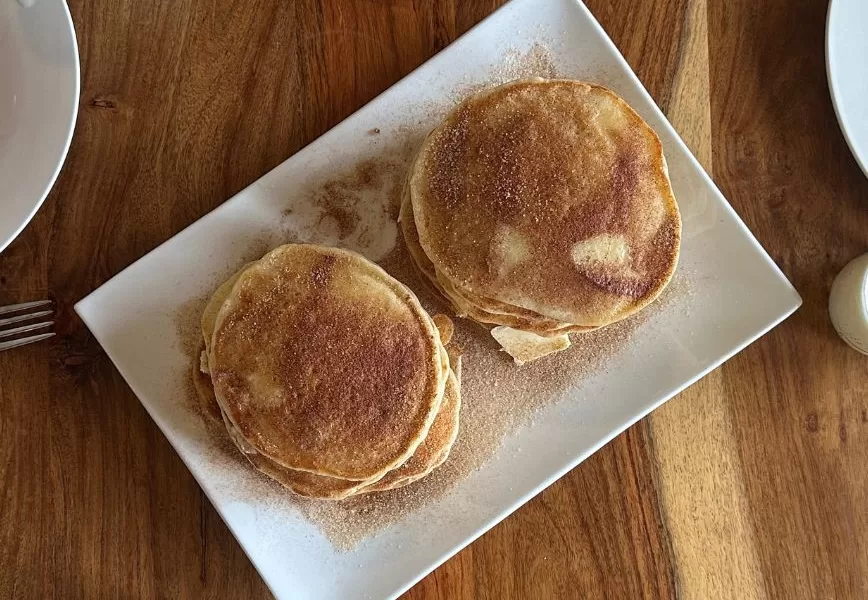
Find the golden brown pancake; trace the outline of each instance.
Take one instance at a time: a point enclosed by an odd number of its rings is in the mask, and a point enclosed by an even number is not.
[[[383,477],[379,480],[355,481],[325,476],[286,468],[258,453],[240,434],[223,413],[215,397],[210,377],[200,369],[199,365],[194,365],[193,379],[196,390],[209,417],[224,423],[230,438],[246,458],[255,468],[297,494],[312,498],[329,499],[344,499],[356,493],[382,491],[407,485],[420,479],[445,462],[458,432],[460,404],[460,384],[457,374],[450,372],[440,409],[426,437],[409,460]],[[452,322],[442,315],[434,315],[441,328],[441,339],[447,342],[451,335]],[[457,355],[454,364],[460,374],[461,359]]]
[[[422,444],[418,447],[412,457],[401,466],[388,472],[376,482],[361,488],[360,493],[384,491],[404,486],[423,478],[445,462],[457,437],[459,428],[459,416],[461,404],[460,386],[455,374],[450,373],[441,409]]]
[[[378,480],[364,481],[353,481],[285,468],[255,451],[238,433],[232,424],[227,420],[226,425],[232,439],[239,449],[255,468],[297,494],[312,498],[329,499],[343,499],[358,493],[383,491],[404,486],[419,480],[441,465],[447,459],[458,432],[460,405],[460,388],[456,376],[450,372],[441,408],[430,429],[429,433],[410,459]]]
[[[243,455],[255,468],[297,494],[309,497],[327,499],[340,499],[348,497],[367,485],[375,483],[376,479],[360,482],[318,475],[312,473],[285,468],[257,452],[241,435],[221,409],[215,397],[211,378],[197,364],[194,368],[193,379],[195,388],[208,416],[224,424],[231,440]]]
[[[407,248],[414,264],[422,279],[434,292],[447,300],[455,309],[458,315],[466,316],[484,325],[503,325],[535,333],[541,336],[558,336],[565,333],[589,331],[595,328],[572,325],[551,319],[542,318],[530,311],[496,302],[473,294],[460,288],[437,272],[434,266],[424,253],[420,245],[410,202],[409,194],[405,193],[400,216],[400,223]]]
[[[223,422],[231,440],[243,455],[255,468],[295,493],[308,497],[326,499],[342,499],[354,494],[366,486],[376,483],[376,479],[361,482],[329,477],[283,467],[259,453],[244,439],[222,411],[215,397],[211,378],[198,364],[194,366],[193,380],[196,391],[207,415],[218,422]],[[439,418],[439,413],[432,426],[433,430]]]
[[[432,322],[437,330],[440,341],[444,347],[448,347],[454,335],[454,324],[450,318],[442,314],[435,314],[432,318]]]
[[[409,460],[388,474],[380,486],[377,479],[354,481],[286,468],[256,451],[244,438],[221,409],[216,399],[207,366],[207,351],[201,350],[202,360],[194,366],[193,381],[203,405],[210,417],[224,423],[231,440],[254,467],[295,493],[308,497],[326,499],[341,499],[363,491],[378,491],[406,485],[421,478],[444,462],[457,433],[460,402],[458,380],[455,374],[450,373],[441,407],[426,437]],[[210,340],[215,328],[215,321],[220,309],[242,272],[254,263],[249,263],[228,280],[219,286],[210,299],[201,319],[203,339]],[[455,327],[447,316],[438,314],[432,317],[442,346],[449,344]],[[460,356],[456,348],[448,351],[450,357],[455,355],[455,368],[460,372]]]
[[[201,364],[197,362],[193,365],[192,372],[192,379],[194,387],[200,403],[201,411],[211,419],[218,422],[222,420],[221,410],[214,395],[213,388],[210,376],[202,370]],[[203,348],[200,352],[204,352],[204,343]]]
[[[542,334],[565,332],[556,325],[541,332],[497,315],[525,316],[509,307],[528,311],[539,318],[587,328],[607,325],[633,314],[654,300],[669,281],[677,263],[681,228],[680,215],[671,188],[660,141],[652,129],[616,94],[600,86],[575,81],[538,79],[510,83],[473,96],[460,104],[426,139],[413,166],[409,185],[413,222],[424,259],[416,252],[412,255],[422,271],[454,286],[446,295],[484,311],[490,322]]]
[[[216,397],[229,421],[256,452],[282,467],[354,481],[370,481],[405,463],[424,439],[440,407],[448,374],[448,359],[431,320],[410,291],[377,266],[357,254],[344,250],[292,243],[272,251],[241,274],[220,309],[213,334],[209,362]]]
[[[203,357],[203,366],[207,367],[207,358],[210,351],[210,345],[217,316],[219,311],[232,289],[235,283],[244,271],[255,263],[251,262],[246,264],[218,287],[209,299],[206,305],[201,318],[201,325],[205,347]],[[209,372],[207,368],[204,368],[205,372]]]
[[[306,497],[325,499],[341,499],[351,496],[366,486],[377,482],[376,478],[364,481],[354,481],[332,477],[286,468],[256,451],[243,437],[223,412],[222,416],[227,431],[232,441],[254,468],[293,492]]]

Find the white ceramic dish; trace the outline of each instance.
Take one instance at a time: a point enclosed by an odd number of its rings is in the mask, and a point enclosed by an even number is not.
[[[54,183],[68,151],[77,115],[80,85],[79,60],[74,28],[66,3],[62,0],[41,0],[30,6],[11,0],[0,0],[0,183],[0,252],[23,230],[38,210]]]
[[[826,59],[829,88],[838,120],[850,149],[864,173],[868,175],[868,93],[868,3],[864,0],[831,0],[828,11],[826,35]]]
[[[602,29],[583,5],[573,0],[516,0],[503,8],[355,114],[208,215],[123,271],[75,307],[198,481],[278,598],[384,598],[398,595],[643,416],[717,366],[791,314],[801,303],[798,295],[743,224],[673,130]],[[626,98],[661,135],[685,225],[681,268],[690,273],[696,290],[657,313],[642,337],[612,360],[606,373],[595,376],[504,442],[503,451],[444,497],[347,553],[336,552],[319,530],[261,486],[251,470],[218,460],[213,443],[186,407],[173,374],[190,368],[180,347],[175,320],[178,308],[206,291],[243,260],[241,253],[265,234],[279,242],[281,232],[275,229],[289,198],[302,196],[315,182],[379,152],[400,138],[400,125],[408,119],[424,132],[439,118],[429,106],[440,104],[469,82],[485,81],[509,50],[525,51],[541,40],[552,50],[558,70],[565,75],[605,83]],[[396,238],[394,222],[382,226],[384,247]]]

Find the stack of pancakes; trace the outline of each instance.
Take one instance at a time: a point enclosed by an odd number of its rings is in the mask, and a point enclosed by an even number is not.
[[[364,257],[345,250],[292,243],[273,250],[226,281],[214,293],[201,317],[205,350],[194,380],[201,395],[215,402],[231,439],[254,467],[296,493],[311,497],[338,499],[361,493],[391,489],[419,480],[445,461],[457,436],[460,404],[459,359],[451,361],[446,349],[453,325],[446,317],[430,318],[411,291]]]
[[[658,297],[673,275],[679,254],[681,222],[658,135],[622,100],[607,88],[575,81],[531,79],[509,83],[467,98],[427,137],[413,165],[405,190],[400,220],[408,249],[424,280],[451,303],[457,313],[486,325],[502,347],[520,363],[569,347],[570,335],[606,326],[638,312]]]

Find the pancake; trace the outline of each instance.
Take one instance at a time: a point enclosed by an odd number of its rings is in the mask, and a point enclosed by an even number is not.
[[[408,485],[423,478],[445,462],[457,437],[459,428],[459,416],[461,404],[460,386],[455,374],[450,372],[441,409],[424,441],[409,460],[399,467],[387,473],[376,482],[361,488],[360,493],[379,492]]]
[[[195,363],[192,369],[192,377],[193,385],[200,403],[201,410],[212,420],[219,422],[222,420],[222,413],[213,391],[213,387],[210,376],[203,369],[201,363]],[[204,356],[204,348],[201,355]]]
[[[432,317],[432,321],[436,329],[442,346],[448,350],[448,345],[450,344],[454,334],[454,324],[450,318],[442,314],[436,314]],[[448,353],[451,360],[451,354]]]
[[[359,482],[324,476],[285,468],[257,452],[241,435],[222,410],[216,399],[210,376],[201,369],[199,365],[195,365],[193,376],[194,386],[207,415],[218,422],[222,421],[232,442],[244,456],[256,469],[295,493],[308,497],[326,499],[342,499],[350,496],[366,486],[375,484],[377,479]],[[438,424],[439,414],[432,425],[432,430]]]
[[[395,470],[388,472],[381,485],[376,478],[364,481],[354,481],[286,468],[258,452],[244,438],[221,409],[216,399],[207,366],[207,352],[203,351],[201,365],[194,365],[193,382],[204,407],[212,418],[223,422],[232,441],[249,462],[258,470],[299,495],[323,499],[343,499],[361,491],[380,491],[406,485],[423,477],[445,461],[458,430],[458,412],[461,405],[457,378],[460,374],[460,357],[455,350],[449,350],[449,356],[455,355],[455,363],[458,374],[450,373],[441,407],[426,437],[409,460]],[[242,272],[254,263],[249,263],[219,286],[210,299],[201,319],[203,338],[209,341],[213,333],[218,313]],[[438,314],[432,317],[442,346],[449,344],[455,327],[447,316]],[[444,369],[447,363],[443,361]]]
[[[296,494],[311,498],[335,500],[345,499],[357,493],[367,485],[369,481],[352,481],[289,469],[283,467],[260,454],[245,454],[246,457],[256,469]]]
[[[409,194],[405,193],[399,219],[406,245],[415,267],[423,281],[438,295],[447,300],[453,307],[459,316],[466,316],[484,325],[502,325],[534,333],[541,336],[558,336],[571,332],[584,332],[595,328],[574,325],[540,317],[532,312],[517,307],[513,307],[474,295],[460,288],[437,272],[434,266],[424,253],[419,242]]]
[[[356,493],[382,491],[407,485],[420,479],[445,462],[458,432],[460,404],[460,356],[456,356],[454,364],[457,372],[450,372],[440,409],[426,437],[409,460],[380,479],[364,481],[353,481],[286,468],[258,453],[241,435],[222,411],[216,400],[210,378],[198,365],[194,365],[193,382],[208,416],[224,423],[231,440],[248,461],[259,471],[295,493],[306,497],[337,500],[346,498]],[[432,318],[437,323],[442,343],[448,343],[452,333],[452,322],[442,314]]]
[[[286,468],[256,451],[243,437],[223,412],[223,420],[230,438],[239,450],[254,468],[293,492],[306,497],[337,500],[347,498],[366,486],[376,483],[378,478],[362,481],[354,481],[332,477]]]
[[[358,493],[378,492],[405,486],[426,476],[446,460],[458,433],[460,405],[460,388],[456,376],[450,372],[441,409],[435,419],[425,440],[421,443],[412,457],[402,465],[377,479],[366,482],[353,481],[285,468],[255,451],[243,438],[227,419],[226,426],[234,443],[256,469],[297,494],[307,497],[332,500],[343,499]]]
[[[207,362],[207,358],[210,351],[210,346],[217,315],[225,300],[228,296],[237,280],[246,269],[254,264],[254,262],[246,264],[238,271],[218,287],[209,299],[203,312],[201,319],[201,325],[205,347],[204,350],[203,371],[208,373]]]
[[[272,251],[241,274],[218,312],[208,360],[217,399],[230,424],[255,451],[280,467],[359,482],[375,480],[409,459],[425,438],[440,408],[449,371],[449,360],[432,321],[410,291],[377,266],[357,254],[344,250],[292,243]]]
[[[670,280],[677,264],[681,231],[680,214],[670,185],[661,143],[652,129],[619,97],[604,87],[575,81],[535,79],[510,83],[466,99],[427,137],[413,165],[409,181],[410,208],[401,223],[406,237],[414,227],[419,245],[410,252],[420,269],[462,311],[482,322],[510,327],[545,336],[604,326],[630,316],[654,300]],[[413,222],[404,223],[408,212]]]

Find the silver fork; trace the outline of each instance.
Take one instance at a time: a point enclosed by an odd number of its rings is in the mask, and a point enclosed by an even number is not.
[[[43,330],[51,327],[55,322],[41,320],[53,314],[51,299],[4,306],[0,306],[0,340],[12,337],[13,339],[6,341],[0,341],[0,352],[53,337],[55,332],[48,332],[22,337],[26,334]],[[39,319],[41,322],[21,325],[16,324]]]

